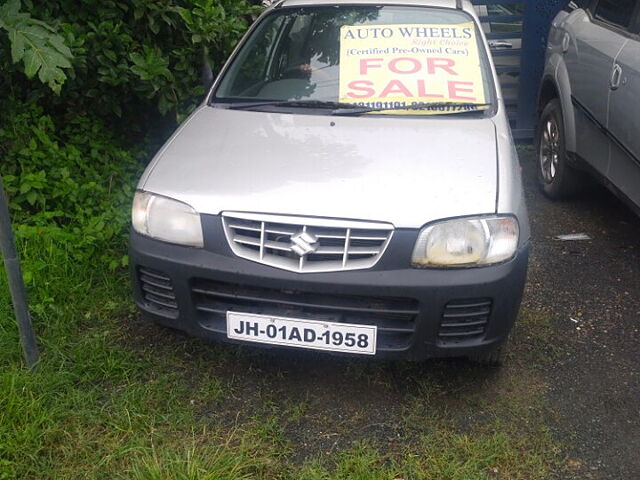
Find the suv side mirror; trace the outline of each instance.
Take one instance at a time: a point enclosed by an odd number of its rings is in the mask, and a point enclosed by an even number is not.
[[[572,12],[580,8],[582,8],[574,1],[570,1],[565,8],[566,11],[571,12]]]

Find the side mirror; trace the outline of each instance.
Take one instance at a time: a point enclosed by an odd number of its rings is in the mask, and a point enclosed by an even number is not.
[[[580,7],[575,1],[571,1],[567,3],[566,10],[570,12],[571,12],[580,8]]]
[[[202,82],[206,91],[208,91],[213,84],[214,78],[213,72],[205,53],[203,56],[203,63],[201,73]]]

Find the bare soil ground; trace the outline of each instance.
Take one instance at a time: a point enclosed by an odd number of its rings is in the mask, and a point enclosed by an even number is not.
[[[640,219],[604,188],[596,187],[574,201],[554,203],[542,196],[535,187],[535,154],[529,152],[521,154],[532,226],[534,247],[524,309],[550,317],[554,334],[549,340],[558,353],[545,375],[550,387],[547,400],[554,413],[554,430],[567,446],[567,450],[581,466],[582,478],[623,479],[640,478]],[[587,233],[593,240],[577,242],[562,242],[554,239],[558,234]]]

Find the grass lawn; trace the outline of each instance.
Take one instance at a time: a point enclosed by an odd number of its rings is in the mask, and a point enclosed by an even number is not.
[[[498,370],[488,370],[459,361],[420,364],[340,359],[313,353],[254,350],[206,343],[144,322],[137,317],[130,298],[127,270],[119,267],[114,270],[96,261],[77,262],[71,257],[72,241],[54,240],[45,235],[18,239],[43,358],[31,374],[24,368],[4,273],[0,277],[0,479],[94,478],[173,479],[452,479],[540,479],[561,477],[564,459],[546,424],[545,384],[541,373],[549,354],[545,346],[550,330],[546,320],[524,312],[511,345],[506,366]]]

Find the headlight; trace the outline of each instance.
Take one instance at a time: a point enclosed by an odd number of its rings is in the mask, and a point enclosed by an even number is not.
[[[192,207],[179,201],[145,192],[137,192],[134,198],[132,212],[132,220],[133,228],[140,234],[171,243],[197,247],[203,247],[203,236],[200,216]]]
[[[517,220],[512,217],[489,217],[487,218],[469,218],[446,221],[426,227],[421,231],[413,253],[412,265],[416,267],[459,267],[488,265],[502,262],[513,258],[517,249],[519,237],[519,226]]]

